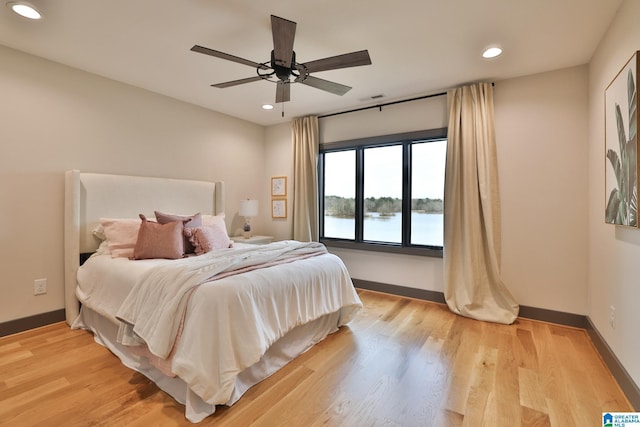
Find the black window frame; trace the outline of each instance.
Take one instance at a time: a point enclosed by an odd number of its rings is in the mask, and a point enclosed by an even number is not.
[[[319,231],[320,241],[329,247],[376,251],[394,253],[434,257],[443,257],[443,247],[437,246],[410,244],[411,230],[411,163],[410,148],[411,144],[428,141],[439,141],[447,139],[447,128],[433,129],[350,140],[322,144],[319,151],[318,176],[318,187]],[[402,214],[402,243],[380,242],[367,241],[363,240],[364,185],[364,149],[388,146],[402,145],[403,149],[403,182],[402,197],[403,201]],[[355,240],[330,237],[324,237],[324,154],[328,152],[346,151],[355,149],[356,165],[355,213],[356,226],[355,233]]]

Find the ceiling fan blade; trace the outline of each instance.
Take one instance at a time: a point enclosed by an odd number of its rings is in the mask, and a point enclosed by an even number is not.
[[[302,84],[326,91],[341,96],[348,92],[351,88],[351,87],[322,79],[312,76],[308,76],[305,80],[301,81]]]
[[[232,55],[197,45],[195,45],[189,50],[196,52],[231,61],[256,68],[259,68],[265,70],[270,68],[267,66]]]
[[[262,80],[263,78],[259,76],[253,76],[255,77],[251,77],[237,80],[220,83],[211,85],[213,87],[221,88],[225,88],[242,84],[249,83],[255,81]]]
[[[290,85],[291,84],[280,81],[277,83],[276,92],[276,103],[286,102],[290,101]]]
[[[272,15],[271,14],[272,35],[273,39],[275,64],[281,66],[291,69],[291,65],[296,27],[297,23]]]
[[[362,51],[354,52],[321,59],[308,62],[303,64],[310,73],[358,66],[369,65],[372,63],[367,49]]]

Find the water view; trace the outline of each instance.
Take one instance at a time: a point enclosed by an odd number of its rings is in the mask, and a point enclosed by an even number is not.
[[[412,222],[411,243],[419,245],[443,246],[443,213],[412,212],[411,217]],[[364,218],[364,240],[401,243],[401,237],[402,221],[400,213],[395,213],[383,215],[373,212]],[[355,239],[355,218],[349,218],[325,215],[324,232],[325,237]]]

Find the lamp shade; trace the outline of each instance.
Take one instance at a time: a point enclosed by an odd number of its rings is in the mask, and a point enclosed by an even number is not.
[[[239,215],[243,217],[256,217],[258,214],[258,200],[246,199],[240,201]]]

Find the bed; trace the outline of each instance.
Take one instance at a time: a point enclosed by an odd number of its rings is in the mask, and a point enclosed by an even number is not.
[[[219,248],[200,255],[171,260],[152,258],[131,260],[127,257],[114,257],[100,230],[105,218],[136,219],[140,213],[151,217],[157,211],[186,215],[196,213],[224,224],[224,183],[88,173],[66,171],[65,184],[65,305],[67,322],[73,327],[91,330],[97,343],[107,347],[127,366],[145,375],[185,407],[185,417],[192,422],[199,422],[216,411],[216,405],[232,405],[251,387],[269,376],[349,321],[362,306],[343,263],[319,244],[288,241],[259,246],[237,244],[232,248]]]

